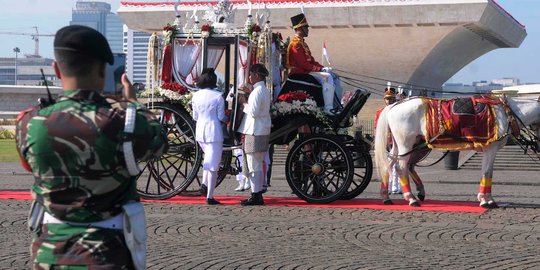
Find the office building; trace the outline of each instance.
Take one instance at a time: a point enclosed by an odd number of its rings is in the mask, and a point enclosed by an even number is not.
[[[52,67],[53,59],[45,58],[20,58],[16,59],[12,57],[7,57],[5,58],[0,58],[0,85],[39,85],[43,83],[42,77],[40,69],[43,69],[46,80],[54,85],[58,86],[60,83],[56,76]]]
[[[122,37],[123,23],[121,18],[117,15],[111,12],[111,5],[105,2],[91,1],[80,1],[82,0],[76,2],[75,7],[72,12],[72,20],[69,25],[82,25],[90,27],[97,30],[106,37],[113,53],[122,53]]]
[[[146,32],[135,31],[124,26],[124,52],[126,55],[126,70],[128,77],[132,83],[139,83],[146,84],[146,75],[148,44],[151,34]]]

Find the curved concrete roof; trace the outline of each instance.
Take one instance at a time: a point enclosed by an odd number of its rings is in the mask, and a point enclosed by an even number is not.
[[[438,88],[462,68],[483,54],[498,48],[518,48],[526,36],[526,28],[492,0],[381,0],[327,1],[291,0],[263,1],[271,11],[272,24],[275,31],[280,31],[285,36],[292,36],[293,32],[290,26],[290,17],[300,12],[302,5],[311,27],[310,36],[306,39],[315,57],[320,60],[322,43],[325,42],[331,57],[332,67],[354,73],[432,88]],[[144,2],[123,2],[118,12],[129,28],[147,31],[160,31],[162,27],[173,20],[175,15],[173,2],[148,3]],[[238,26],[243,25],[248,7],[247,2],[231,1],[237,8],[234,23]],[[182,2],[179,8],[183,14],[194,9],[214,2]],[[384,88],[383,84],[379,85],[371,81],[371,87]],[[253,4],[255,12],[258,4]]]

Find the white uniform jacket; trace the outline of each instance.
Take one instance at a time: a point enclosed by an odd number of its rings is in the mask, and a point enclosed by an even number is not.
[[[247,104],[245,104],[243,111],[245,113],[238,131],[244,134],[261,136],[259,135],[269,135],[271,130],[271,119],[270,114],[271,96],[265,85],[265,83],[261,81],[256,83],[252,92],[250,93]]]
[[[221,91],[213,89],[201,89],[193,94],[192,103],[193,113],[193,117],[196,122],[196,141],[207,143],[218,142],[223,142],[223,133],[221,125],[221,122],[226,119],[224,101]]]

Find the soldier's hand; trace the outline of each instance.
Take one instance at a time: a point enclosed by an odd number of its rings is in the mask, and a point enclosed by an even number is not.
[[[137,101],[136,94],[135,90],[133,86],[127,77],[128,76],[124,73],[122,76],[121,80],[123,87],[124,90],[123,95],[127,100],[132,101]]]

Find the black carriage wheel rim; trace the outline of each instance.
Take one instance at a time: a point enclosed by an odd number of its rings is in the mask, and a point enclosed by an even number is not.
[[[352,174],[350,160],[346,153],[344,148],[337,143],[325,137],[316,137],[318,138],[309,139],[305,141],[300,145],[292,150],[293,152],[287,163],[289,173],[288,178],[291,178],[292,188],[295,193],[304,195],[310,200],[324,200],[335,195],[335,193],[346,191],[341,191],[347,183],[346,181]],[[323,167],[319,175],[314,173],[312,167],[317,164]]]

